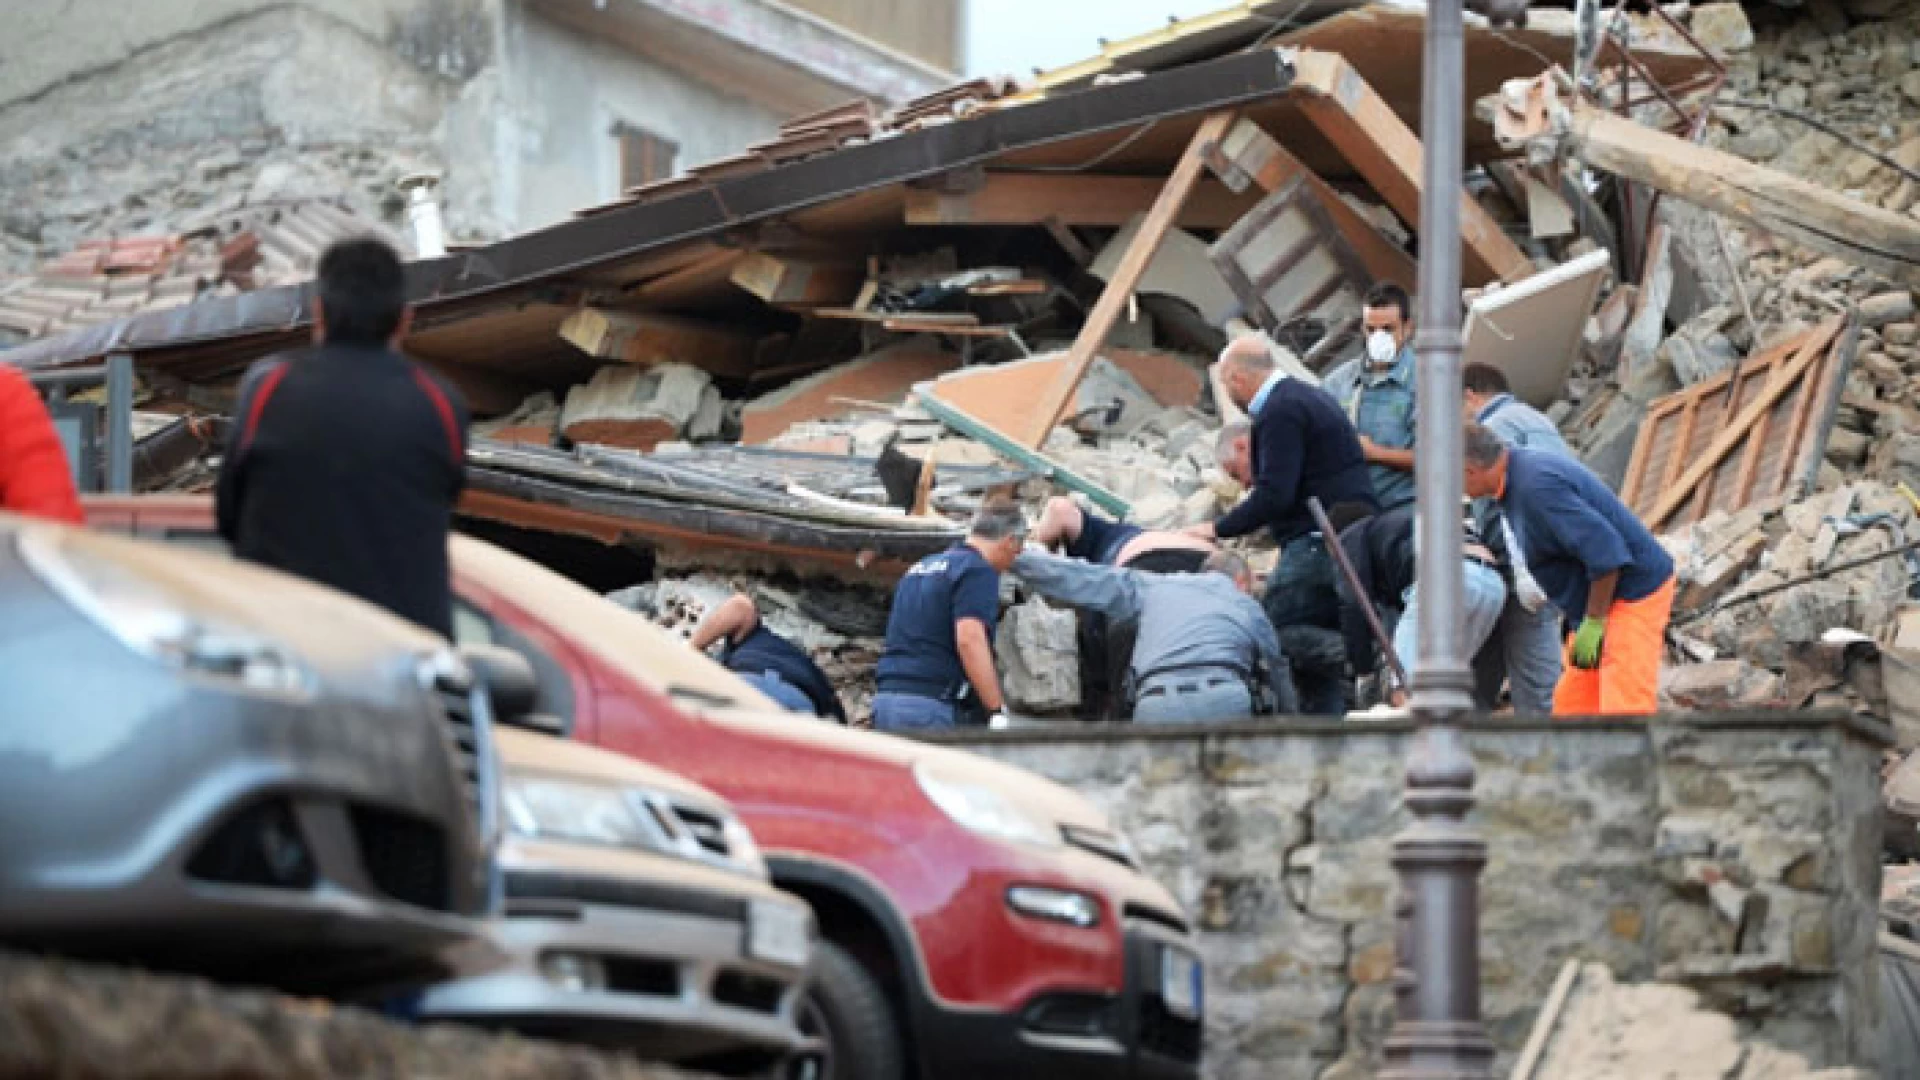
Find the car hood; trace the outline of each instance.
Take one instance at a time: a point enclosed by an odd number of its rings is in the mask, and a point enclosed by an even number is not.
[[[23,543],[51,553],[76,589],[56,589],[71,603],[85,605],[118,600],[174,612],[214,626],[256,634],[286,649],[339,690],[350,692],[371,676],[392,675],[403,665],[411,679],[414,663],[423,655],[450,650],[449,644],[435,634],[372,605],[327,588],[230,557],[0,514],[0,540],[19,554]]]
[[[723,807],[727,805],[722,797],[682,776],[635,759],[556,736],[502,726],[495,731],[495,744],[502,764],[508,772],[538,772],[548,775],[618,785],[644,787],[695,803]]]
[[[1105,815],[1079,794],[1031,773],[966,752],[785,713],[733,673],[650,620],[524,558],[470,537],[454,536],[450,550],[457,579],[496,594],[545,623],[564,628],[569,638],[633,681],[668,698],[676,708],[710,722],[742,727],[761,737],[808,744],[825,751],[887,762],[908,768],[925,761],[949,778],[991,787],[1036,814],[1054,822],[1110,831]]]

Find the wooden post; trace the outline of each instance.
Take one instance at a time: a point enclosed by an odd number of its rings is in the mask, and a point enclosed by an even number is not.
[[[1565,148],[1589,166],[1631,180],[1872,271],[1913,288],[1920,288],[1920,219],[1863,203],[1838,191],[1643,126],[1583,103],[1574,105]]]
[[[1420,204],[1424,149],[1419,138],[1341,55],[1304,49],[1292,53],[1298,100],[1305,115],[1407,222],[1420,229]],[[1463,190],[1460,201],[1464,281],[1476,285],[1497,279],[1512,283],[1533,274],[1533,264],[1477,202]]]
[[[1025,430],[1014,434],[1021,443],[1037,449],[1069,409],[1076,390],[1149,265],[1160,244],[1204,170],[1207,149],[1224,135],[1236,117],[1232,110],[1210,114],[1200,124],[1150,210],[1071,347],[1059,377],[1036,401]]]

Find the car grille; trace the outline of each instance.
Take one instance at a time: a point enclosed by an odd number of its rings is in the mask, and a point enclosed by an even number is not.
[[[448,685],[451,680],[440,678],[434,688],[439,697],[446,720],[446,729],[469,808],[477,828],[483,819],[485,807],[481,728],[477,718],[478,711],[474,698],[479,692],[467,687]]]
[[[665,961],[612,956],[601,958],[606,971],[608,988],[614,992],[658,997],[677,997],[681,993],[679,970],[673,963]]]
[[[1138,869],[1135,859],[1125,842],[1118,836],[1110,832],[1074,825],[1061,825],[1062,837],[1070,844],[1131,869]]]
[[[199,880],[227,884],[303,890],[311,888],[318,882],[314,858],[287,799],[271,798],[250,805],[221,824],[195,852],[186,864],[187,874]]]
[[[368,877],[379,891],[396,900],[436,911],[450,911],[451,900],[446,837],[439,826],[407,814],[356,804],[348,812]]]
[[[723,860],[732,859],[731,845],[726,834],[724,821],[721,817],[708,811],[681,804],[669,804],[668,811],[686,834],[692,838],[704,852]]]
[[[746,972],[726,970],[715,979],[712,990],[713,999],[720,1004],[771,1015],[778,1013],[787,985],[779,980]]]

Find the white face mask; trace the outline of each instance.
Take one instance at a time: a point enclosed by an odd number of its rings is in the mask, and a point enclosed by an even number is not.
[[[1369,360],[1376,364],[1386,364],[1394,360],[1398,353],[1399,347],[1392,334],[1385,330],[1376,329],[1368,333],[1366,339],[1366,351]]]

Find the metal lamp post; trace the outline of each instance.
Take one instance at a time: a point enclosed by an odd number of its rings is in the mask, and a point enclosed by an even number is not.
[[[1396,1021],[1386,1041],[1383,1077],[1399,1080],[1480,1080],[1488,1076],[1494,1052],[1481,1020],[1479,999],[1478,876],[1486,860],[1485,844],[1465,820],[1473,804],[1474,768],[1458,724],[1473,708],[1473,677],[1464,646],[1462,516],[1463,480],[1461,357],[1460,210],[1464,148],[1464,57],[1462,0],[1428,0],[1422,114],[1424,156],[1416,345],[1420,466],[1416,474],[1420,543],[1418,573],[1422,596],[1411,704],[1417,730],[1408,762],[1405,799],[1412,821],[1394,842],[1393,865],[1400,875]],[[1473,6],[1495,22],[1524,22],[1525,0],[1481,0]]]

